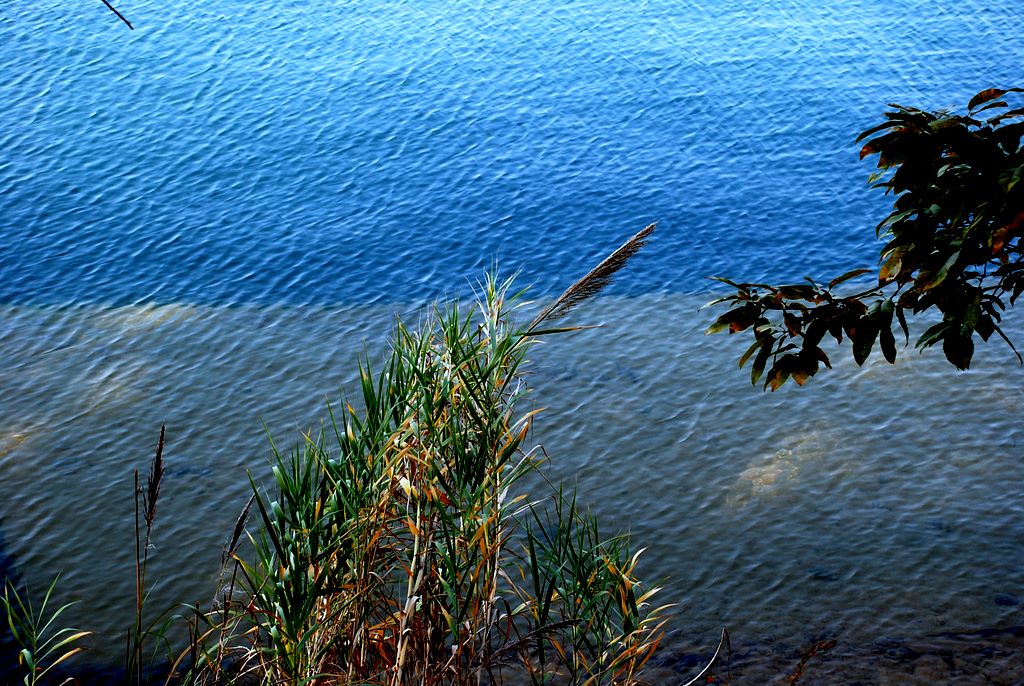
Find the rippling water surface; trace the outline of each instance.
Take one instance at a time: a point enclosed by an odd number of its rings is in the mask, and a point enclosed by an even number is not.
[[[168,471],[153,561],[158,603],[209,598],[222,542],[247,496],[246,469],[261,474],[268,452],[260,421],[283,440],[312,423],[351,380],[359,354],[382,348],[396,312],[415,313],[428,299],[463,292],[495,258],[546,298],[643,225],[658,221],[656,237],[608,294],[577,315],[607,326],[548,344],[534,352],[536,397],[547,409],[536,429],[557,474],[575,480],[600,516],[631,528],[653,577],[668,577],[665,596],[679,603],[678,648],[713,644],[722,624],[745,644],[779,642],[794,651],[823,635],[857,645],[890,636],[1024,624],[1021,434],[1022,370],[993,345],[969,374],[955,374],[936,355],[907,354],[896,367],[843,364],[807,389],[764,395],[749,388],[733,363],[739,353],[726,337],[702,338],[705,275],[830,277],[874,258],[871,229],[885,211],[885,198],[869,191],[853,137],[878,120],[887,102],[954,108],[984,87],[1022,83],[1021,19],[1011,3],[819,2],[497,2],[164,3],[120,2],[138,30],[130,32],[98,3],[5,3],[0,12],[0,427],[0,556],[38,584],[64,568],[63,590],[82,600],[75,619],[109,638],[124,625],[132,596],[131,473],[150,458],[160,423],[168,424]],[[100,638],[95,659],[117,660],[119,641]]]

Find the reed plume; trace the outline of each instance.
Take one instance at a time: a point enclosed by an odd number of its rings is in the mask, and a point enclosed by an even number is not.
[[[142,494],[144,515],[147,527],[147,543],[157,510],[157,505],[164,473],[163,453],[165,438],[165,425],[162,424],[157,448],[151,466],[146,489]]]
[[[252,506],[256,497],[254,492],[250,497],[246,505],[240,513],[234,526],[232,533],[225,546],[222,558],[222,566],[226,565],[228,560],[233,556],[246,526]]]
[[[156,451],[150,466],[150,472],[144,489],[139,486],[139,469],[134,470],[135,498],[135,540],[136,550],[135,567],[136,599],[134,623],[128,633],[126,655],[126,675],[129,683],[139,684],[143,682],[144,667],[143,660],[143,645],[146,637],[154,632],[155,621],[148,626],[144,625],[144,606],[147,595],[146,586],[146,577],[149,551],[152,546],[152,532],[157,510],[157,506],[164,475],[164,467],[163,454],[165,442],[165,425],[162,425]],[[145,522],[145,537],[141,535],[140,516],[140,500],[142,517]]]
[[[526,329],[531,334],[541,323],[555,320],[564,316],[584,301],[594,296],[610,284],[613,276],[646,244],[650,234],[656,229],[656,224],[652,223],[636,234],[606,258],[602,262],[571,286],[537,316]]]

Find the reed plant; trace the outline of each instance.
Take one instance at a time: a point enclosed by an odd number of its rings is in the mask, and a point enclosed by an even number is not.
[[[82,648],[74,644],[92,633],[68,627],[61,627],[59,621],[61,616],[73,603],[67,603],[49,613],[48,608],[60,576],[59,573],[50,584],[37,608],[27,588],[22,594],[11,579],[5,579],[3,595],[0,599],[10,636],[18,646],[18,665],[23,671],[22,683],[26,686],[34,686],[44,681],[51,670],[80,652]]]
[[[253,482],[259,530],[251,536],[253,558],[233,553],[228,588],[209,611],[194,610],[192,647],[179,666],[187,683],[222,683],[246,680],[270,684],[464,685],[500,682],[510,670],[540,683],[631,684],[661,639],[665,608],[650,606],[657,589],[644,590],[635,575],[637,559],[623,537],[602,537],[594,520],[579,510],[574,496],[555,488],[548,498],[532,499],[519,488],[523,476],[538,466],[541,454],[525,447],[536,411],[519,409],[527,392],[522,371],[528,349],[541,336],[572,329],[551,327],[549,323],[604,286],[654,229],[649,226],[528,324],[517,322],[521,293],[513,292],[512,281],[488,277],[474,306],[440,305],[415,329],[397,323],[389,354],[378,367],[366,359],[360,367],[359,399],[328,410],[327,419],[290,451],[280,451],[271,439],[273,485],[265,490]]]
[[[574,330],[551,323],[603,288],[654,231],[652,225],[626,243],[525,325],[517,317],[522,294],[513,291],[513,281],[487,277],[473,305],[440,304],[413,329],[398,321],[388,355],[376,365],[367,356],[361,365],[358,397],[335,408],[291,450],[279,450],[271,436],[273,483],[266,489],[250,478],[253,494],[226,544],[221,585],[209,607],[188,607],[189,647],[167,663],[160,660],[159,646],[168,646],[168,610],[154,614],[147,609],[149,556],[164,472],[164,427],[144,485],[135,471],[135,607],[126,642],[125,679],[131,685],[166,677],[166,683],[413,686],[498,684],[511,672],[536,684],[633,684],[662,637],[666,608],[650,604],[658,588],[645,589],[636,576],[637,559],[623,536],[604,537],[594,519],[578,507],[575,493],[556,486],[539,498],[522,490],[522,477],[538,467],[545,453],[525,446],[537,411],[520,408],[527,393],[523,369],[529,349],[542,336]],[[9,583],[2,600],[28,669],[24,683],[33,684],[80,650],[72,645],[87,633],[53,627],[68,605],[44,616],[56,579],[37,613]],[[250,511],[256,513],[258,527],[247,532]]]
[[[134,613],[126,637],[124,670],[126,683],[139,685],[153,681],[157,665],[165,661],[171,650],[167,635],[171,623],[173,607],[166,608],[154,614],[145,612],[150,590],[147,578],[150,552],[153,548],[153,533],[165,471],[163,454],[165,446],[166,427],[162,425],[156,449],[145,484],[140,486],[139,470],[134,471],[134,512],[135,555],[134,566],[135,586]],[[147,642],[154,644],[147,648]]]
[[[529,504],[530,517],[524,522],[529,585],[516,589],[524,602],[521,606],[531,636],[536,637],[534,651],[522,660],[534,685],[548,684],[558,675],[571,684],[636,683],[639,669],[650,657],[660,640],[666,606],[649,611],[649,602],[660,589],[656,587],[644,590],[635,572],[641,550],[631,554],[628,540],[624,535],[603,536],[596,518],[579,510],[575,492],[566,494],[560,486],[543,508]]]

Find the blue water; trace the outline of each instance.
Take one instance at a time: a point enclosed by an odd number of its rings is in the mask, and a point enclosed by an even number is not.
[[[619,292],[701,290],[707,274],[828,276],[874,259],[871,231],[886,202],[865,187],[870,164],[858,161],[855,134],[876,122],[889,101],[932,107],[960,106],[982,87],[1021,82],[1020,14],[1009,2],[566,2],[333,2],[329,3],[121,2],[138,30],[131,32],[97,2],[4,3],[0,11],[0,232],[0,302],[358,303],[429,298],[464,290],[493,259],[518,270],[543,293],[561,288],[587,264],[651,221],[660,222],[656,246],[643,256]]]
[[[116,665],[134,596],[131,473],[146,466],[161,424],[166,424],[168,473],[152,556],[153,608],[212,596],[223,540],[267,466],[263,422],[284,446],[322,416],[324,403],[352,384],[361,354],[379,355],[396,311],[416,312],[425,300],[467,291],[495,259],[543,296],[558,291],[633,233],[656,220],[657,234],[606,294],[577,312],[575,323],[607,325],[536,349],[529,379],[546,411],[536,423],[554,474],[573,481],[603,522],[631,528],[649,579],[667,579],[662,599],[679,604],[667,654],[707,652],[728,625],[739,651],[772,653],[750,684],[792,673],[800,654],[823,637],[837,637],[846,665],[873,670],[890,642],[945,632],[1019,626],[1024,595],[1023,371],[1000,343],[980,346],[974,370],[954,375],[940,354],[902,352],[897,365],[854,366],[847,351],[829,352],[837,369],[803,388],[762,395],[735,366],[743,341],[703,336],[709,274],[752,279],[834,275],[875,260],[873,229],[891,201],[866,185],[871,163],[857,159],[856,133],[879,122],[887,103],[960,108],[983,87],[1024,85],[1024,21],[1016,3],[874,1],[648,2],[278,2],[124,0],[116,4],[137,26],[131,32],[96,0],[0,4],[0,559],[38,587],[63,569],[60,598],[77,599],[66,620],[94,632],[89,660]],[[1019,682],[1019,654],[989,637],[983,647],[1004,662],[976,665],[964,683],[984,672]],[[834,684],[895,682],[880,671],[854,677],[833,666]],[[909,683],[943,683],[916,663],[894,667]],[[1005,326],[1021,345],[1024,327],[1018,314]]]

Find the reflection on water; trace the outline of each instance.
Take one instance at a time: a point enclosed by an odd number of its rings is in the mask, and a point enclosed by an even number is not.
[[[729,626],[735,642],[751,646],[777,640],[795,650],[814,637],[833,636],[846,645],[865,645],[881,638],[1020,625],[1024,559],[1020,412],[1024,398],[1021,370],[998,344],[981,349],[976,370],[957,374],[936,351],[922,356],[908,349],[895,367],[873,363],[860,370],[838,352],[836,368],[805,387],[764,394],[752,389],[735,365],[743,341],[701,335],[700,298],[653,296],[599,299],[575,315],[576,321],[605,326],[551,339],[533,350],[530,381],[543,412],[534,435],[551,456],[548,474],[578,482],[583,498],[606,523],[631,529],[649,577],[667,579],[664,595],[679,604],[675,650],[715,644],[720,626]],[[93,646],[97,659],[118,660],[118,639],[133,598],[132,469],[146,469],[162,422],[167,424],[167,472],[152,555],[153,605],[210,598],[216,578],[219,548],[247,497],[246,469],[261,480],[269,453],[261,422],[284,444],[318,421],[328,400],[353,383],[358,357],[382,349],[395,314],[389,308],[240,307],[224,308],[178,306],[41,308],[6,306],[0,316],[0,497],[6,505],[0,524],[17,569],[39,585],[63,568],[63,593],[82,600],[70,620],[100,632]]]

